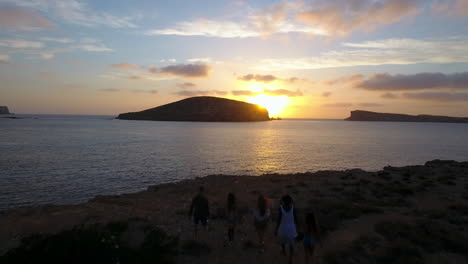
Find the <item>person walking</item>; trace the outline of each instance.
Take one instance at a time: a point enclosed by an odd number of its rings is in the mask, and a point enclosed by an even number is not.
[[[226,218],[228,233],[228,241],[229,245],[234,241],[234,237],[235,229],[237,221],[237,216],[236,199],[235,195],[233,193],[229,193],[227,197]]]
[[[289,248],[289,259],[288,263],[292,263],[292,259],[294,254],[294,244],[297,233],[296,227],[297,225],[297,217],[294,208],[292,199],[288,194],[282,197],[281,201],[275,234],[279,236],[281,240],[282,249],[282,253],[286,256],[286,246],[290,247]]]
[[[209,215],[209,203],[207,198],[205,197],[204,192],[204,187],[200,186],[199,188],[199,192],[193,199],[190,207],[189,218],[193,218],[195,239],[197,239],[198,228],[198,224],[200,223],[205,227],[207,226],[207,222]]]
[[[254,224],[258,237],[259,245],[261,248],[262,253],[264,249],[264,235],[267,228],[268,222],[270,218],[271,213],[270,210],[267,205],[267,202],[263,195],[259,195],[258,199],[257,200],[257,207],[253,210],[254,220]]]

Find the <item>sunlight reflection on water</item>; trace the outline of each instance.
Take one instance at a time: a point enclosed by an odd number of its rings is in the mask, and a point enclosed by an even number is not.
[[[377,170],[387,165],[397,166],[419,164],[436,158],[443,159],[468,160],[468,124],[408,123],[364,122],[297,120],[288,120],[252,123],[211,123],[128,121],[99,118],[74,118],[70,117],[52,118],[42,117],[38,119],[0,120],[0,209],[28,205],[50,203],[73,203],[85,201],[99,194],[112,194],[142,190],[150,185],[212,174],[257,175],[265,173],[290,173],[331,169],[361,168],[369,170]]]

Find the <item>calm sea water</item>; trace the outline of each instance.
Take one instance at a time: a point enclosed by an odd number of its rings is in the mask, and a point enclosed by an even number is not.
[[[99,194],[113,194],[140,191],[151,185],[214,174],[257,175],[270,172],[285,173],[323,170],[327,169],[338,170],[350,168],[361,168],[369,170],[377,170],[387,165],[395,166],[421,164],[428,160],[441,159],[468,160],[468,124],[412,123],[327,121],[305,120],[288,120],[252,123],[212,123],[133,121],[115,120],[111,117],[93,116],[39,116],[38,119],[0,119],[0,210],[22,206],[51,203],[60,204],[83,202]]]

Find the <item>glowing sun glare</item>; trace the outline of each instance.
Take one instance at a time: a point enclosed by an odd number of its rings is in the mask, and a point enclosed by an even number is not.
[[[284,96],[272,96],[261,94],[254,97],[247,98],[247,102],[251,103],[256,104],[267,109],[269,113],[270,117],[278,117],[283,111],[285,106],[289,105],[289,101],[288,97]]]

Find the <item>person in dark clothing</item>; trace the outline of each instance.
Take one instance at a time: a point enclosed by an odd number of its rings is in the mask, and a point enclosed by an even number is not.
[[[198,223],[200,223],[205,227],[206,227],[209,214],[209,204],[208,200],[204,195],[204,189],[205,188],[201,187],[199,188],[199,192],[193,199],[190,208],[189,217],[193,217],[193,219],[195,226],[194,230],[195,234],[195,239],[197,236]]]

